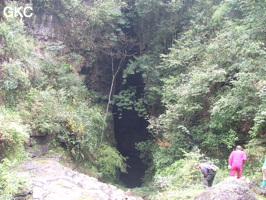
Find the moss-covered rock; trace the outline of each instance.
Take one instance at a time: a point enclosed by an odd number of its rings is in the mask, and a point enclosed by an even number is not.
[[[223,200],[227,199],[234,200],[256,200],[255,194],[252,192],[249,186],[249,182],[248,180],[244,178],[240,179],[232,178],[234,177],[229,177],[222,182],[209,189],[205,191],[201,194],[195,197],[195,200]]]

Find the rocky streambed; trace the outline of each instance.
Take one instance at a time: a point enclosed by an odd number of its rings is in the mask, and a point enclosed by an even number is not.
[[[26,188],[20,192],[19,196],[15,199],[20,200],[141,200],[144,198],[133,196],[128,192],[126,192],[112,185],[101,182],[97,180],[97,179],[75,171],[60,164],[59,161],[59,156],[52,156],[46,157],[36,158],[30,161],[25,162],[19,166],[19,175],[24,176],[28,176],[31,181],[29,188]]]

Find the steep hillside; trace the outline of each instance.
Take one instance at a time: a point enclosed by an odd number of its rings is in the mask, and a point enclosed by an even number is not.
[[[0,38],[0,157],[3,165],[16,159],[22,161],[30,151],[30,156],[40,156],[52,149],[62,149],[78,163],[104,180],[132,188],[139,187],[152,193],[151,197],[172,195],[170,191],[186,191],[191,188],[196,194],[200,189],[199,175],[192,169],[195,162],[214,161],[221,169],[216,184],[228,176],[227,160],[230,153],[236,145],[242,145],[248,157],[243,173],[257,183],[261,180],[260,169],[266,153],[266,104],[265,25],[266,5],[264,0],[231,1],[209,0],[150,0],[116,0],[112,1],[76,0],[48,0],[0,1],[0,8],[26,6],[32,8],[33,17],[5,17],[1,13]],[[0,181],[8,183],[8,177],[1,176]],[[177,193],[173,198],[182,198]],[[5,183],[6,193],[10,190]],[[7,169],[0,167],[3,172]]]

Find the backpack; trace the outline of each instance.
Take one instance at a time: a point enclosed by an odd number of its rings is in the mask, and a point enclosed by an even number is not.
[[[218,172],[219,167],[215,166],[217,165],[212,164],[208,167],[211,167],[209,168],[216,172],[217,170]]]

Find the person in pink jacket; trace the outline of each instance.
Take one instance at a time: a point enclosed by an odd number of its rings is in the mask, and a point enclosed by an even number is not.
[[[242,151],[242,147],[238,145],[235,151],[231,152],[230,157],[229,155],[228,167],[230,170],[230,176],[234,176],[237,171],[237,177],[238,179],[241,178],[242,172],[242,163],[247,160],[247,159],[246,155],[244,151]]]

